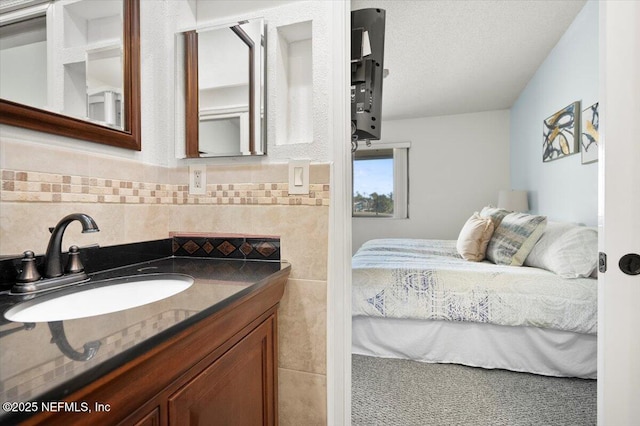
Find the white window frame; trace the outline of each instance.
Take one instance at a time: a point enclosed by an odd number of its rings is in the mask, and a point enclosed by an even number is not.
[[[386,216],[361,216],[353,213],[353,205],[351,206],[353,218],[398,219],[408,219],[409,215],[409,174],[408,170],[409,157],[408,153],[412,142],[372,142],[368,145],[362,142],[358,146],[357,150],[380,150],[393,149],[393,183],[394,205],[394,213],[392,217]],[[353,193],[353,178],[352,180],[352,195]],[[354,154],[352,161],[356,161]]]

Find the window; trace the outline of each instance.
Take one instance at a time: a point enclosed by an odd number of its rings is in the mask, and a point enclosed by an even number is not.
[[[361,146],[353,155],[353,198],[352,213],[353,217],[371,217],[406,218],[408,210],[408,143],[396,144],[379,143],[369,146]]]

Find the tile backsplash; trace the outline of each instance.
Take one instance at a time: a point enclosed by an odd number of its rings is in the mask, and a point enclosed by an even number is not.
[[[175,256],[184,256],[207,257],[225,259],[261,260],[280,261],[280,238],[278,237],[235,235],[211,234],[195,234],[171,233],[172,237],[172,254]]]
[[[290,196],[288,192],[288,183],[231,183],[207,185],[205,195],[189,195],[188,185],[123,180],[4,169],[1,173],[1,188],[0,199],[5,202],[84,203],[181,205],[179,204],[212,205],[288,205],[329,206],[329,184],[311,183],[309,195]]]

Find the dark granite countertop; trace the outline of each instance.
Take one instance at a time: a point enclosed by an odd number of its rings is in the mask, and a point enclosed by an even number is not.
[[[179,332],[220,310],[234,301],[262,287],[270,276],[290,268],[286,262],[243,259],[225,259],[170,256],[112,269],[90,273],[91,281],[80,286],[89,286],[97,280],[133,275],[161,273],[176,273],[190,275],[196,280],[187,290],[167,298],[141,306],[107,314],[57,322],[57,330],[62,329],[71,347],[78,353],[83,353],[83,345],[99,342],[97,353],[90,359],[85,361],[73,360],[60,349],[60,345],[52,342],[53,323],[38,323],[22,324],[3,320],[0,325],[0,402],[58,401],[128,361],[140,355]],[[19,297],[9,295],[4,292],[0,296],[0,309],[4,312],[19,301]],[[0,414],[0,424],[11,414],[2,410]]]

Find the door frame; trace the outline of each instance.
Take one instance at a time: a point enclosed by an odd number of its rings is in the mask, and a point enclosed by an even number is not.
[[[332,79],[333,113],[332,142],[330,147],[331,173],[331,193],[329,234],[329,251],[327,307],[327,425],[350,425],[351,421],[351,248],[351,219],[350,214],[351,186],[351,171],[348,124],[350,120],[348,106],[349,69],[348,64],[350,2],[332,2],[333,72]],[[615,82],[625,68],[612,66],[610,60],[626,62],[626,69],[640,69],[640,57],[625,57],[620,49],[608,49],[606,45],[616,39],[630,49],[633,37],[625,36],[625,32],[637,32],[640,25],[640,7],[636,6],[635,13],[623,12],[619,6],[627,2],[599,2],[599,37],[600,99],[603,111],[628,108],[633,105],[628,96],[618,96],[614,98],[605,90],[608,82]],[[611,284],[615,278],[609,279],[604,273],[599,279],[598,397],[598,424],[632,424],[623,419],[637,419],[640,415],[640,404],[621,406],[618,401],[640,400],[640,385],[629,380],[622,389],[620,384],[605,386],[609,378],[606,374],[608,365],[616,365],[618,354],[606,347],[604,337],[605,327],[612,327],[608,312],[603,307],[604,286]],[[607,173],[604,168],[606,155],[605,142],[600,145],[599,184],[599,218],[600,250],[605,249],[604,238],[609,229],[605,229],[604,204],[604,183]],[[618,20],[626,15],[624,22],[631,24],[631,28],[623,27]],[[617,267],[617,261],[611,258],[609,268]],[[606,141],[604,127],[601,131],[601,140]],[[636,363],[634,372],[640,369]],[[640,122],[639,113],[635,122]],[[624,329],[632,327],[628,323]],[[628,131],[632,129],[630,121]],[[627,338],[633,334],[624,334]],[[639,371],[634,377],[640,377]],[[635,357],[640,360],[640,353]],[[634,350],[640,352],[635,345]]]
[[[618,261],[625,253],[640,253],[640,225],[637,218],[640,213],[640,172],[636,163],[640,158],[640,149],[637,136],[640,132],[640,78],[638,74],[640,67],[640,6],[637,2],[608,1],[599,3],[599,91],[600,105],[599,184],[598,219],[599,227],[599,250],[607,255],[607,271],[598,275],[598,425],[635,425],[640,415],[640,342],[638,331],[640,324],[640,310],[637,304],[640,297],[640,276],[625,275],[618,267]]]
[[[329,157],[331,162],[330,183],[329,239],[327,297],[327,425],[351,425],[351,256],[352,252],[351,193],[352,166],[351,161],[350,142],[350,1],[332,1],[331,6],[331,26],[330,30],[332,54],[331,97],[332,112],[330,116],[331,139]]]

